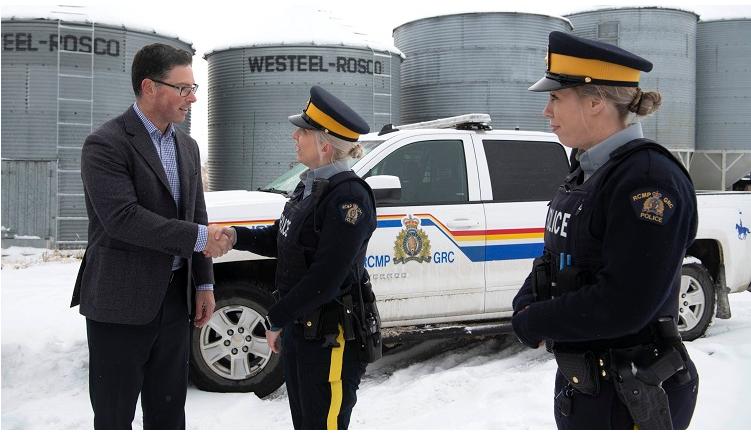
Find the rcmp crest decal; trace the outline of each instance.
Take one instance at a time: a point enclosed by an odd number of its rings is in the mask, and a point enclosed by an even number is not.
[[[398,235],[394,245],[395,256],[394,259],[394,264],[406,263],[413,260],[422,263],[431,261],[430,242],[424,231],[418,228],[421,220],[410,215],[401,220],[405,227]]]

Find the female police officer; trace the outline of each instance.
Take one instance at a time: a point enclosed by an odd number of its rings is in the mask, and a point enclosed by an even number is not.
[[[545,232],[543,256],[535,260],[532,272],[514,299],[513,330],[522,343],[536,349],[545,340],[559,363],[555,383],[554,415],[559,428],[576,429],[687,428],[693,413],[698,389],[698,374],[678,336],[675,322],[683,256],[695,237],[697,225],[696,199],[691,180],[682,165],[660,145],[643,138],[640,123],[627,124],[631,112],[638,118],[655,112],[662,101],[658,91],[643,92],[638,86],[640,71],[650,72],[653,64],[618,47],[558,32],[550,33],[546,75],[529,89],[550,94],[543,116],[549,117],[552,130],[565,146],[578,149],[578,160],[550,204]]]
[[[282,352],[287,390],[295,429],[347,429],[356,399],[356,391],[366,366],[360,359],[355,341],[349,341],[353,332],[346,319],[346,313],[352,311],[352,299],[358,301],[360,290],[369,278],[363,267],[367,244],[377,224],[374,200],[370,188],[348,168],[347,159],[362,157],[362,146],[356,143],[360,135],[369,132],[369,126],[357,113],[333,95],[317,85],[310,89],[310,100],[301,114],[288,117],[297,128],[292,135],[296,142],[297,160],[309,168],[301,177],[301,182],[291,196],[279,220],[271,227],[256,229],[233,227],[237,233],[227,229],[235,248],[277,258],[277,302],[270,308],[266,322],[268,344],[275,353],[281,351],[276,341],[284,328]]]

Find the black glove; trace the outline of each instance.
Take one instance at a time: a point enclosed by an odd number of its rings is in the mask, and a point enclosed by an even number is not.
[[[527,331],[526,324],[529,311],[527,307],[512,316],[512,324],[513,332],[522,344],[531,348],[536,349],[538,348],[542,339],[538,339],[530,336]]]
[[[530,304],[535,302],[534,295],[528,294],[522,295],[518,294],[514,299],[513,303],[514,315],[523,310]]]

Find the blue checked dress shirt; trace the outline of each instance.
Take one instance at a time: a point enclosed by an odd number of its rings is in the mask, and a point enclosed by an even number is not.
[[[180,182],[178,172],[174,126],[171,122],[164,135],[139,109],[135,102],[133,106],[135,111],[148,131],[166,173],[172,193],[174,199],[178,210],[180,210]],[[207,227],[199,224],[199,229],[197,239],[194,248],[195,252],[203,251],[207,243],[208,233]],[[185,262],[184,258],[174,255],[173,260],[172,271],[176,270],[183,266]],[[197,285],[197,290],[213,290],[213,286],[210,284]]]

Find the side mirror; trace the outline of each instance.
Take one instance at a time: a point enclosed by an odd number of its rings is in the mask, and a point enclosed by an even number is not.
[[[369,177],[365,180],[370,186],[373,191],[376,201],[376,206],[397,203],[401,198],[401,182],[397,176],[389,175],[377,175]]]

